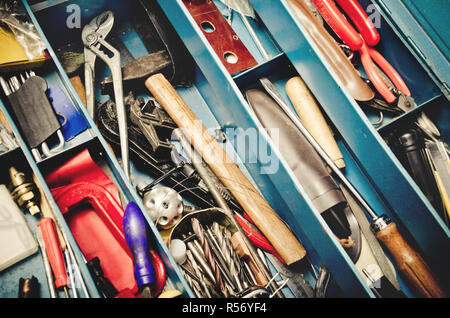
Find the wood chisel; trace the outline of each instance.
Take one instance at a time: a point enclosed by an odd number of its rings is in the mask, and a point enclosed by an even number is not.
[[[357,225],[352,227],[356,222],[349,222],[355,219],[344,202],[344,199],[328,174],[319,162],[316,159],[312,150],[312,157],[307,159],[300,164],[298,160],[294,165],[297,167],[297,176],[306,178],[299,178],[307,185],[306,190],[322,215],[338,237],[340,238],[341,244],[347,244],[347,252],[355,262],[360,255],[360,248],[359,241],[351,241],[350,237],[359,238],[360,233]],[[299,99],[305,96],[307,91],[306,85],[301,85],[301,79],[294,79],[287,87],[292,88],[288,91],[299,106]],[[252,27],[247,21],[247,17],[242,14],[241,10],[236,10],[240,12],[246,28],[266,61],[271,56],[261,43],[259,38]],[[335,158],[340,167],[345,166],[342,155],[330,132],[322,141],[331,141],[328,145],[332,145],[326,149],[336,154]],[[255,89],[246,91],[247,99],[250,99],[249,93],[259,102],[265,103],[268,99],[264,99]],[[273,86],[267,78],[260,78],[259,80],[264,87],[265,84]],[[309,93],[310,99],[306,101],[308,105],[315,105],[315,102]],[[322,117],[317,115],[318,108],[313,118],[319,121]],[[310,178],[305,175],[310,172],[318,178]],[[302,147],[310,147],[306,141],[298,149]],[[289,128],[285,128],[284,133],[289,134]],[[289,151],[286,147],[279,147],[284,149],[282,150]],[[323,126],[330,130],[324,122]],[[251,9],[251,4],[247,4]],[[241,4],[238,8],[243,8]],[[290,138],[285,136],[282,138]],[[301,170],[309,170],[306,172]],[[266,111],[271,111],[266,108]],[[306,113],[306,110],[301,113]]]

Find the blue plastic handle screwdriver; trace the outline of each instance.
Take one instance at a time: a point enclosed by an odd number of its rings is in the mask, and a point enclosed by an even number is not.
[[[155,282],[155,271],[150,259],[149,249],[150,247],[150,232],[148,224],[140,209],[134,202],[129,202],[125,209],[123,220],[123,228],[126,241],[133,256],[134,264],[134,275],[138,286],[141,291],[141,296],[144,298],[150,298],[152,294],[151,291],[151,284]]]

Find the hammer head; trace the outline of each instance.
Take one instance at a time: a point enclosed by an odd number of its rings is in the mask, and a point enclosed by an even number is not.
[[[144,56],[134,60],[129,63],[122,68],[123,86],[125,91],[134,90],[138,87],[144,88],[145,79],[154,74],[159,73],[163,73],[171,71],[172,63],[171,59],[166,51],[161,50]],[[104,95],[113,93],[113,81],[111,76],[105,79],[101,84],[101,90]]]

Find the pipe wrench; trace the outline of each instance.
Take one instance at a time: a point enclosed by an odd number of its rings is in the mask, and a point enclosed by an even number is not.
[[[89,113],[95,121],[95,98],[94,94],[95,72],[95,61],[97,56],[107,64],[111,71],[113,82],[115,100],[118,124],[119,128],[122,164],[126,177],[130,179],[130,173],[128,147],[127,117],[125,108],[123,91],[122,76],[122,72],[120,60],[120,53],[115,48],[105,41],[105,38],[112,28],[114,21],[114,17],[112,11],[105,11],[93,19],[89,24],[85,25],[82,31],[82,39],[84,46],[85,68],[85,83],[86,89],[87,109]],[[101,47],[104,47],[113,54],[110,58]]]

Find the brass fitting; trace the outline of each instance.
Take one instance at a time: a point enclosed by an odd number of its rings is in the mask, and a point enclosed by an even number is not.
[[[19,171],[14,167],[10,167],[9,172],[11,182],[9,188],[12,197],[19,206],[28,210],[31,215],[35,215],[41,212],[39,205],[40,203],[40,193],[35,183],[29,181],[24,173]]]

